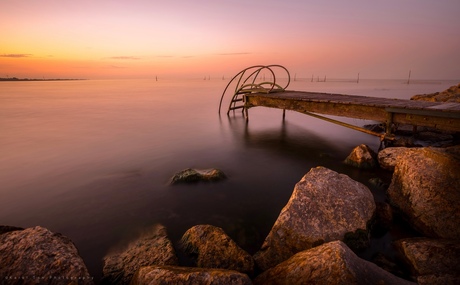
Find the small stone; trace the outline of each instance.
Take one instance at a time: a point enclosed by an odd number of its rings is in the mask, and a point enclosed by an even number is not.
[[[375,177],[368,180],[370,184],[377,188],[384,189],[388,188],[389,185],[384,182],[381,178]]]
[[[361,144],[353,149],[349,156],[345,159],[345,163],[362,169],[370,169],[375,167],[378,165],[377,162],[376,158],[377,156],[375,152],[368,146],[364,144]]]
[[[206,169],[202,170],[189,168],[176,173],[171,180],[171,184],[184,183],[190,183],[202,181],[217,181],[222,180],[226,178],[224,172],[218,169]]]

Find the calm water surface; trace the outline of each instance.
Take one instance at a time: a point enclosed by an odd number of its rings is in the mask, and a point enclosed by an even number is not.
[[[39,225],[68,236],[75,242],[92,275],[99,280],[102,270],[102,258],[109,252],[156,223],[162,223],[167,227],[169,235],[176,244],[184,232],[193,225],[210,224],[221,227],[242,246],[251,253],[257,251],[282,208],[288,200],[295,184],[313,167],[324,166],[345,174],[369,186],[368,179],[377,176],[388,182],[392,175],[383,171],[361,171],[341,163],[356,145],[365,143],[377,151],[380,139],[300,114],[288,111],[283,122],[281,110],[261,108],[249,109],[250,122],[247,126],[240,112],[229,117],[217,114],[219,98],[228,81],[216,80],[201,80],[163,81],[143,80],[95,81],[32,82],[0,82],[0,224],[27,227]],[[458,83],[454,81],[431,81],[417,82],[408,85],[401,81],[385,81],[361,80],[359,84],[348,82],[313,82],[298,80],[290,84],[289,89],[408,99],[413,95],[441,91]],[[221,168],[228,176],[228,180],[217,183],[170,186],[168,182],[174,173],[189,167],[196,168]],[[373,241],[373,248],[364,255],[369,258],[376,250],[388,250],[392,239],[405,235],[402,231],[396,231]],[[354,119],[344,119],[349,123],[362,125],[370,122]],[[377,201],[384,200],[384,194],[372,188]]]

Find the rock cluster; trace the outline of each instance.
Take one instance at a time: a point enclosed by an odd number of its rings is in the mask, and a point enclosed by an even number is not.
[[[360,230],[367,232],[367,224],[373,216],[375,209],[374,199],[369,189],[362,184],[344,175],[323,167],[312,168],[296,185],[291,197],[287,204],[282,210],[272,229],[266,238],[260,251],[255,254],[254,258],[259,268],[265,270],[287,259],[296,253],[330,241],[343,240],[347,233],[354,233]]]
[[[411,100],[432,101],[430,102],[455,102],[460,103],[460,84],[456,86],[455,85],[441,92],[431,93],[433,94],[427,94],[415,95],[411,97]]]
[[[108,254],[104,259],[102,284],[327,284],[417,284],[460,284],[460,278],[460,205],[460,146],[442,149],[438,148],[387,148],[372,158],[380,167],[393,172],[393,178],[386,192],[389,203],[381,202],[375,203],[373,195],[367,187],[345,175],[323,167],[312,168],[295,186],[290,199],[282,210],[260,249],[253,257],[227,235],[223,229],[210,225],[197,225],[186,231],[182,237],[180,250],[191,256],[195,263],[195,267],[180,266],[173,244],[167,235],[165,227],[157,224],[121,250]],[[0,226],[0,276],[12,284],[94,284],[75,246],[68,238],[40,227],[26,229]],[[425,237],[399,239],[394,245],[411,270],[411,280],[402,279],[386,270],[385,261],[381,260],[382,267],[358,257],[354,252],[368,245],[369,235],[382,235],[390,228],[394,209]],[[357,153],[369,148],[366,146],[358,146]]]
[[[395,147],[387,148],[378,152],[378,162],[380,167],[393,172],[392,180],[386,192],[388,198],[393,207],[405,218],[412,227],[422,234],[425,238],[404,239],[395,243],[401,255],[412,270],[413,279],[420,284],[460,284],[460,275],[458,265],[460,261],[460,230],[458,226],[460,219],[460,145],[445,148],[425,147],[417,148]],[[392,210],[388,211],[388,203],[379,205],[376,220],[389,215],[391,220]],[[379,224],[388,226],[388,219],[386,218]]]
[[[458,226],[460,219],[460,146],[441,148],[428,147],[422,148],[390,148],[379,152],[379,162],[383,168],[394,171],[391,183],[387,191],[387,196],[392,204],[414,228],[425,237],[405,239],[395,242],[396,246],[406,262],[412,270],[413,278],[420,284],[460,284],[460,278],[460,241],[460,230]]]

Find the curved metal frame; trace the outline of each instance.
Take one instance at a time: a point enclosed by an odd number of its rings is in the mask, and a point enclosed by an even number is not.
[[[289,86],[290,82],[290,75],[288,70],[284,66],[273,64],[275,65],[257,65],[246,68],[241,71],[232,78],[225,88],[220,99],[219,108],[219,114],[220,114],[222,102],[225,95],[230,85],[238,78],[233,96],[230,102],[229,108],[227,114],[234,108],[237,101],[237,97],[242,94],[252,93],[257,92],[266,92],[266,93],[283,91]],[[276,75],[272,68],[280,68],[284,70],[287,74],[288,80],[287,84],[283,87],[276,83]],[[261,83],[255,83],[261,71],[267,69],[272,74],[273,78],[273,82],[265,81]],[[252,71],[250,74],[245,77],[246,72]],[[264,87],[264,85],[269,85],[269,87]]]

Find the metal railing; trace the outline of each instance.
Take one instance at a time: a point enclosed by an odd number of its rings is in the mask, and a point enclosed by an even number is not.
[[[253,93],[261,93],[282,92],[290,85],[290,75],[288,70],[283,66],[274,64],[276,65],[256,65],[244,69],[234,76],[227,85],[222,94],[219,105],[219,115],[221,110],[223,99],[232,83],[236,84],[234,92],[228,108],[227,115],[228,115],[230,111],[238,109],[244,109],[244,94]],[[287,74],[287,82],[284,87],[276,83],[276,69],[280,69]],[[265,74],[261,77],[261,71],[268,71],[271,78],[273,78],[273,81],[265,81]],[[257,84],[257,80],[261,80],[263,81]],[[243,105],[236,105],[241,101]]]

